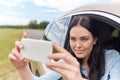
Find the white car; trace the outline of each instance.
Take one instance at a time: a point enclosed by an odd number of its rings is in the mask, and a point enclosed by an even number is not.
[[[64,45],[65,38],[67,30],[71,21],[74,16],[79,15],[85,15],[94,17],[100,21],[104,22],[110,25],[114,28],[114,30],[111,36],[112,36],[114,41],[112,42],[115,47],[116,50],[120,51],[120,32],[119,34],[120,26],[120,1],[115,1],[117,2],[111,2],[99,3],[83,6],[76,9],[72,10],[68,12],[67,12],[59,17],[58,17],[55,19],[46,27],[44,37],[41,39],[46,39],[51,41],[55,41],[57,43],[61,46],[63,47]],[[31,62],[31,66],[32,72],[36,75],[41,76],[43,74],[47,71],[47,69],[43,63],[33,62]]]

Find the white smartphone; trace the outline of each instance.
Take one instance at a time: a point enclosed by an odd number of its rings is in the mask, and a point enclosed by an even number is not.
[[[52,43],[49,41],[42,40],[30,39],[22,38],[21,41],[24,46],[21,50],[20,53],[21,53],[23,57],[36,61],[41,62],[45,62],[49,60],[48,57],[47,59],[48,54],[52,54],[52,49],[53,51],[52,47]]]

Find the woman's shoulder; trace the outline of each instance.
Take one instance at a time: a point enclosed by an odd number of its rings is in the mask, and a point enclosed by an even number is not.
[[[105,62],[106,64],[105,64],[105,73],[102,80],[107,80],[109,75],[109,73],[111,75],[111,73],[113,73],[112,75],[114,75],[116,73],[115,71],[116,71],[116,69],[120,69],[119,66],[120,66],[120,53],[118,51],[112,49],[111,50],[105,50]],[[118,73],[118,74],[120,74]],[[118,71],[119,72],[119,71]],[[113,72],[114,72],[114,73]]]
[[[120,57],[120,53],[117,51],[113,49],[109,49],[111,50],[105,50],[105,57],[108,57],[111,58],[109,57],[114,58],[118,57],[119,58]]]
[[[119,60],[120,60],[120,53],[117,51],[112,49],[110,50],[105,50],[105,60],[108,66],[112,65],[113,64]]]

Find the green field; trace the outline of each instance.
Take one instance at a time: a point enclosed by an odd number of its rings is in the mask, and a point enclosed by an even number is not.
[[[16,40],[20,40],[20,39],[22,36],[24,30],[23,29],[19,29],[5,28],[0,28],[0,80],[16,80],[14,79],[15,77],[16,79],[17,80],[19,80],[18,77],[20,77],[15,75],[18,74],[14,68],[11,64],[8,58],[8,54],[10,53],[12,48],[14,47],[14,43]]]

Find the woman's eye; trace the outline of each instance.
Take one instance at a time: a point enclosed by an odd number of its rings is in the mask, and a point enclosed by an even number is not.
[[[75,41],[76,39],[74,37],[70,37],[70,40]]]
[[[87,41],[89,39],[85,37],[84,37],[80,39],[83,41]]]

